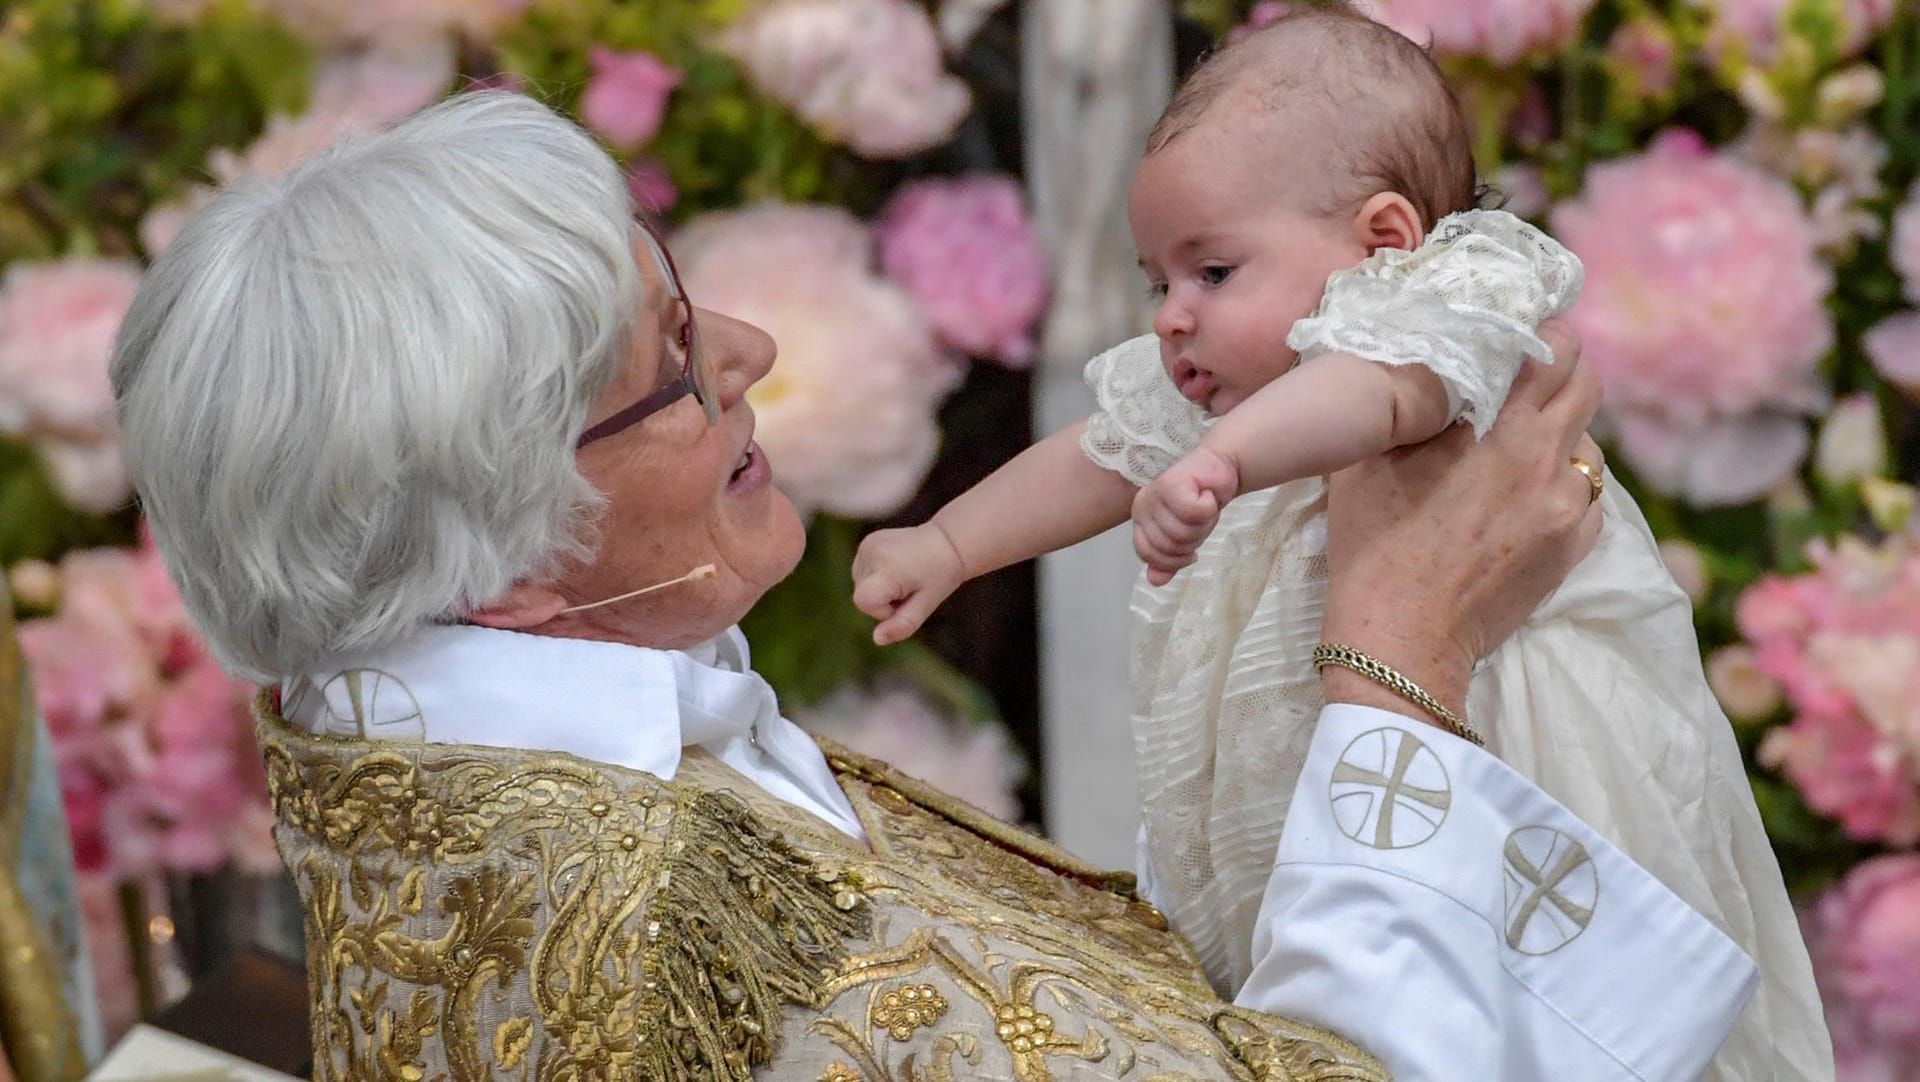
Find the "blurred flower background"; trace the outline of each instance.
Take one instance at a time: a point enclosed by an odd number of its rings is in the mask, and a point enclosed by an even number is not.
[[[997,721],[1009,697],[961,674],[981,627],[878,651],[845,595],[853,544],[874,523],[917,516],[1018,449],[1048,272],[1019,183],[1016,6],[992,0],[17,0],[0,11],[0,540],[39,697],[53,728],[77,856],[96,892],[171,876],[272,868],[242,688],[208,663],[140,529],[120,465],[104,367],[112,335],[141,272],[208,193],[247,174],[279,172],[347,133],[383,127],[439,96],[485,85],[531,93],[578,118],[625,164],[639,206],[666,224],[697,302],[759,323],[779,339],[783,363],[753,394],[777,477],[811,520],[806,562],[749,619],[757,661],[802,722],[1008,815],[1038,816],[1020,801],[1022,757]],[[1614,468],[1641,498],[1676,577],[1692,596],[1710,678],[1749,753],[1755,792],[1807,921],[1846,1079],[1920,1078],[1920,535],[1913,522],[1920,394],[1920,14],[1908,0],[1364,0],[1375,16],[1434,48],[1471,117],[1481,173],[1587,261],[1588,287],[1572,317],[1608,390],[1602,421]],[[1288,4],[1173,0],[1186,53],[1274,19]],[[124,941],[95,953],[115,1019],[133,1014]],[[101,904],[96,939],[115,934],[118,909]]]

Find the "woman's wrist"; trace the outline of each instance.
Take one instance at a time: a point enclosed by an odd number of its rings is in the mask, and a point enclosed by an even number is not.
[[[1392,668],[1458,716],[1465,718],[1466,693],[1474,662],[1460,647],[1444,641],[1422,642],[1363,630],[1341,633],[1330,629],[1324,640],[1352,648]],[[1327,703],[1346,703],[1380,708],[1448,728],[1439,718],[1434,717],[1412,700],[1386,686],[1348,668],[1330,664],[1320,671]]]

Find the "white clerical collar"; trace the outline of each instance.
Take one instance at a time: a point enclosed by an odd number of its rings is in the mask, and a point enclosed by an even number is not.
[[[559,752],[672,779],[685,746],[700,746],[780,798],[799,805],[856,838],[864,833],[813,739],[780,715],[772,688],[752,670],[746,640],[737,627],[687,650],[661,650],[624,644],[534,635],[467,625],[434,625],[391,648],[332,659],[317,671],[283,683],[283,713],[289,720],[313,732],[366,739],[474,745]]]

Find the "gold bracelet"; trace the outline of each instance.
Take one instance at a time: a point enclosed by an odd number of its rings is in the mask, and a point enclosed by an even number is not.
[[[1312,658],[1316,673],[1329,665],[1337,665],[1352,670],[1382,685],[1406,698],[1441,722],[1448,731],[1479,746],[1485,747],[1485,740],[1460,717],[1407,677],[1368,654],[1344,645],[1323,643],[1315,648]]]

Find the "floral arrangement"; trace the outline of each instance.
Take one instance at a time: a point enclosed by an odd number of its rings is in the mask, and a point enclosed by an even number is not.
[[[101,882],[266,862],[240,689],[217,675],[186,628],[129,505],[103,373],[109,340],[144,265],[210,190],[247,173],[276,173],[349,131],[381,127],[439,96],[477,85],[520,88],[578,117],[623,161],[637,202],[669,226],[693,297],[762,324],[782,342],[783,364],[753,395],[779,481],[812,519],[806,560],[749,618],[756,659],[797,717],[1002,812],[1017,776],[986,695],[917,643],[877,651],[846,595],[846,570],[861,529],[900,510],[923,484],[971,372],[1030,364],[1047,280],[1003,133],[987,114],[974,34],[1010,16],[1002,0],[410,0],[19,0],[0,19],[0,319],[0,564],[9,568],[30,662],[55,734],[81,864]],[[1920,11],[1900,0],[1361,0],[1374,16],[1434,48],[1472,119],[1479,165],[1517,211],[1552,229],[1587,262],[1588,287],[1572,317],[1608,390],[1602,420],[1611,466],[1641,499],[1676,578],[1692,595],[1710,679],[1751,758],[1754,790],[1806,919],[1846,1079],[1906,1079],[1920,1066],[1920,528],[1912,520],[1920,395]],[[1181,16],[1224,40],[1287,9],[1272,0],[1170,0]]]
[[[1693,599],[1709,679],[1750,758],[1753,788],[1790,885],[1799,899],[1845,1081],[1920,1078],[1920,608],[1920,525],[1913,521],[1920,372],[1920,9],[1899,0],[1361,0],[1357,6],[1430,48],[1454,82],[1475,132],[1477,164],[1515,211],[1549,228],[1587,264],[1586,290],[1569,316],[1606,388],[1601,420],[1611,467],[1641,500],[1675,578]],[[1224,37],[1274,20],[1290,5],[1187,1],[1185,10]]]
[[[226,677],[208,657],[138,520],[121,461],[106,370],[114,333],[149,261],[217,188],[247,175],[276,175],[349,133],[380,129],[445,95],[484,85],[529,93],[579,120],[624,164],[637,205],[668,228],[690,292],[699,304],[757,322],[780,341],[782,365],[751,394],[778,481],[812,523],[807,561],[752,616],[756,661],[797,717],[1012,818],[1024,769],[987,694],[924,645],[877,649],[848,596],[852,547],[865,524],[899,512],[921,487],[942,448],[942,411],[977,364],[1025,367],[1046,302],[1046,267],[1025,212],[1015,158],[985,136],[973,84],[961,75],[968,46],[1002,0],[692,0],[674,5],[582,0],[22,0],[0,15],[0,124],[10,155],[0,170],[0,567],[7,568],[31,676],[54,739],[109,1030],[131,1022],[147,923],[115,902],[130,884],[155,904],[169,879],[230,869],[268,874],[278,869],[246,705],[252,690]]]

